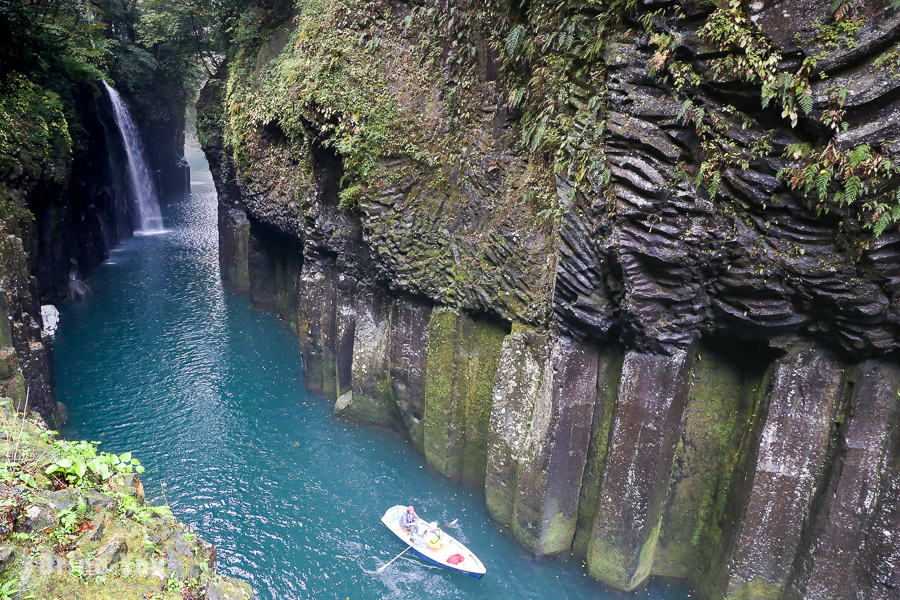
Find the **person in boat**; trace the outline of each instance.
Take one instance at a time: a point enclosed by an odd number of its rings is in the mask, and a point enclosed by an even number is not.
[[[400,524],[401,528],[407,531],[411,535],[410,540],[411,542],[415,542],[415,537],[420,535],[420,529],[419,518],[413,506],[408,506],[406,512],[400,517]]]

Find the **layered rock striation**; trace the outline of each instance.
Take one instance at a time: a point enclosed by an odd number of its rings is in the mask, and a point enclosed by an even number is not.
[[[258,46],[240,47],[200,94],[200,136],[217,185],[222,276],[257,305],[279,311],[299,334],[306,386],[335,402],[335,414],[401,431],[439,473],[484,488],[489,513],[535,554],[577,553],[595,577],[624,590],[636,589],[652,574],[689,578],[709,599],[884,599],[896,597],[899,582],[898,485],[897,251],[900,235],[890,228],[877,238],[865,227],[871,215],[837,202],[826,212],[778,177],[784,148],[799,141],[824,144],[829,135],[814,118],[828,107],[829,86],[838,80],[847,90],[840,144],[869,143],[890,159],[895,151],[893,51],[900,15],[886,3],[868,5],[850,44],[823,42],[821,25],[835,18],[829,7],[797,0],[753,3],[748,18],[787,71],[814,54],[824,76],[810,81],[813,108],[795,126],[760,107],[760,87],[748,81],[711,79],[679,86],[651,72],[661,30],[670,35],[674,60],[704,74],[722,54],[699,34],[716,7],[706,3],[640,3],[605,34],[599,79],[574,85],[559,99],[575,117],[571,136],[601,162],[586,176],[551,170],[517,135],[530,116],[516,107],[517,67],[501,67],[533,10],[433,5],[446,19],[426,42],[408,29],[424,12],[398,1],[348,6],[322,0],[289,15],[266,13],[274,25]],[[683,114],[688,106],[705,108],[699,119],[716,119],[717,143],[747,154],[746,163],[722,161],[716,191],[701,183],[706,131]],[[492,45],[484,11],[495,15],[509,36]],[[604,125],[598,138],[581,120],[589,112]],[[596,9],[564,2],[572,19]],[[757,139],[767,140],[769,151],[748,151]],[[803,15],[785,31],[783,14]]]

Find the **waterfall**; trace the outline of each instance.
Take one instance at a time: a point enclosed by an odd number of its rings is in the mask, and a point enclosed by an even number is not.
[[[128,181],[135,201],[136,211],[136,231],[143,233],[157,233],[163,231],[163,225],[157,193],[151,179],[148,167],[144,159],[143,150],[138,131],[125,103],[117,91],[104,81],[103,82],[113,106],[115,120],[122,138],[127,157],[127,167]]]

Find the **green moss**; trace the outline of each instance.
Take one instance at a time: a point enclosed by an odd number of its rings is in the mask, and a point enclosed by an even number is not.
[[[483,485],[487,460],[487,437],[489,431],[493,392],[505,331],[496,325],[478,320],[474,325],[473,337],[476,351],[473,358],[469,361],[470,372],[465,407],[465,430],[461,477],[463,481],[477,485]]]
[[[626,556],[619,549],[621,545],[614,537],[603,539],[596,537],[591,539],[588,548],[588,558],[589,574],[607,584],[622,590],[630,591],[645,581],[650,576],[660,531],[660,523],[656,522],[637,556]]]
[[[733,460],[740,437],[736,424],[745,422],[749,404],[743,390],[745,383],[740,367],[717,358],[714,352],[700,352],[693,366],[690,396],[684,419],[684,430],[675,456],[669,500],[663,518],[664,527],[653,571],[658,574],[682,577],[690,575],[703,565],[704,545],[718,539],[718,532],[713,531],[724,507]]]
[[[34,180],[40,180],[45,172],[58,183],[64,182],[69,172],[65,169],[55,169],[54,161],[59,157],[67,162],[71,159],[72,141],[62,102],[57,94],[39,86],[24,76],[13,72],[0,81],[0,122],[5,123],[0,129],[0,175],[6,174],[15,167],[22,169]]]
[[[456,413],[453,384],[457,366],[456,359],[456,349],[458,345],[457,324],[458,314],[446,307],[436,307],[431,314],[429,325],[427,354],[425,370],[425,406],[423,422],[425,455],[428,465],[447,477],[458,477],[461,471],[461,465],[455,463],[449,453],[450,439],[459,418]]]
[[[612,349],[600,355],[598,369],[598,395],[592,422],[591,437],[580,493],[576,531],[572,549],[577,555],[586,556],[590,539],[594,529],[594,522],[597,515],[601,480],[608,450],[610,433],[624,357],[623,353]]]
[[[492,323],[474,320],[445,307],[439,307],[432,311],[429,327],[425,382],[424,445],[427,463],[443,475],[479,485],[483,484],[487,459],[487,438],[490,421],[493,388],[505,331]]]
[[[335,406],[335,415],[347,417],[357,421],[394,429],[402,422],[397,405],[393,398],[390,379],[377,379],[372,387],[355,385],[353,392],[343,395],[349,402],[338,402]]]
[[[570,548],[572,541],[572,533],[575,528],[577,519],[577,515],[567,516],[561,512],[554,515],[549,521],[542,524],[542,534],[540,540],[537,541],[537,550],[541,555],[552,554],[558,554],[566,551]]]
[[[772,585],[758,579],[755,579],[747,583],[743,583],[737,586],[731,591],[725,595],[724,600],[777,600],[781,598],[782,588],[779,586]]]
[[[588,550],[588,558],[587,562],[591,576],[617,588],[627,590],[630,582],[626,565],[626,557],[618,550],[619,545],[615,539],[607,540],[596,538],[591,538]]]
[[[235,581],[225,581],[213,575],[215,550],[176,519],[166,507],[151,507],[145,504],[138,475],[117,474],[102,483],[90,477],[81,477],[58,490],[59,480],[52,482],[44,474],[48,466],[83,454],[91,444],[59,441],[36,417],[25,418],[12,411],[12,403],[4,398],[0,403],[0,426],[5,434],[0,441],[0,452],[17,452],[17,461],[0,469],[0,478],[9,490],[0,504],[4,520],[17,525],[15,533],[2,533],[3,543],[14,551],[12,559],[0,575],[0,583],[20,588],[22,598],[81,598],[85,600],[118,600],[124,598],[180,599],[184,589],[203,589],[208,583],[225,585],[236,590],[234,598],[250,598],[249,586]],[[42,525],[29,532],[21,527],[27,510],[39,509]]]
[[[244,293],[249,293],[250,289],[249,266],[249,251],[250,223],[245,219],[239,222],[238,223],[229,217],[220,220],[220,238],[224,237],[220,257],[223,279],[235,290]]]
[[[657,549],[661,526],[659,521],[654,526],[640,551],[634,573],[631,580],[631,585],[626,589],[632,589],[645,581],[649,576],[653,567]]]
[[[337,373],[336,375],[337,366],[333,352],[327,350],[322,353],[321,360],[321,369],[322,373],[321,388],[321,393],[327,398],[333,399],[337,397]],[[378,394],[380,398],[391,398],[390,389],[386,393],[382,391]]]

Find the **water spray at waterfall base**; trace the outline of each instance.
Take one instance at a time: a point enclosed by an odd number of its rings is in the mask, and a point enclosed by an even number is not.
[[[136,234],[155,234],[164,232],[163,224],[157,192],[151,178],[149,169],[144,158],[143,148],[137,127],[124,101],[117,91],[103,80],[113,108],[116,124],[122,137],[127,159],[127,178],[134,201],[135,212],[134,217]]]

